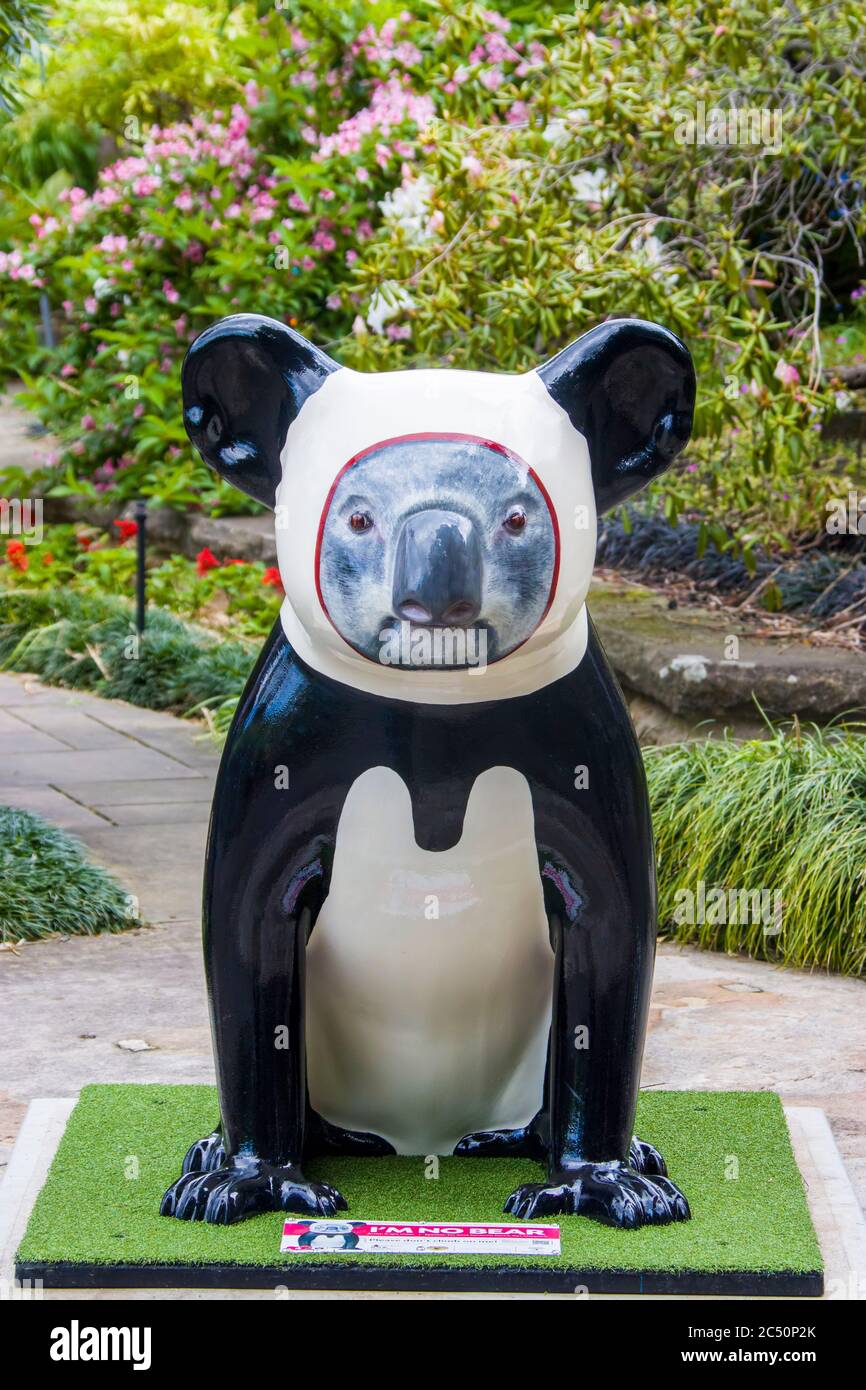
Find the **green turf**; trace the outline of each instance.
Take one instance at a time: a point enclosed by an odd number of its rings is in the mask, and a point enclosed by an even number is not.
[[[770,1093],[726,1092],[654,1092],[641,1095],[637,1131],[665,1153],[671,1176],[690,1198],[692,1221],[623,1232],[580,1217],[561,1217],[562,1255],[557,1259],[508,1256],[352,1254],[353,1262],[466,1265],[494,1264],[644,1270],[812,1271],[821,1269],[821,1259],[778,1096]],[[217,1113],[214,1090],[206,1086],[111,1085],[86,1087],[72,1115],[18,1253],[19,1261],[36,1262],[234,1264],[277,1265],[294,1257],[279,1255],[282,1214],[264,1214],[227,1228],[160,1217],[159,1197],[177,1175],[187,1144],[212,1130]],[[542,1177],[539,1166],[527,1160],[439,1159],[439,1179],[424,1176],[430,1167],[420,1158],[362,1159],[336,1158],[308,1163],[308,1175],[333,1181],[345,1195],[355,1218],[418,1220],[499,1220],[506,1195],[520,1182]],[[305,1262],[335,1256],[304,1255]]]

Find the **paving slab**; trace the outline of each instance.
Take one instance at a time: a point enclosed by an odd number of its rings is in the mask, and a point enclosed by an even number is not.
[[[208,826],[210,811],[210,800],[190,801],[177,800],[172,802],[143,802],[127,805],[113,805],[98,812],[119,827],[175,826],[188,824]]]
[[[70,751],[69,745],[48,734],[34,729],[19,721],[19,731],[0,731],[0,777],[8,760],[22,754],[41,753],[60,753]]]
[[[48,787],[5,786],[0,775],[0,805],[11,805],[44,817],[53,824],[74,834],[78,838],[86,838],[86,832],[113,823],[113,819],[100,811],[83,805],[58,790]]]
[[[111,781],[89,782],[66,781],[63,789],[65,794],[81,803],[104,811],[112,806],[153,803],[158,804],[169,804],[173,802],[202,802],[210,805],[213,793],[213,779],[202,776],[177,778],[172,777],[142,781],[131,780],[121,783],[115,783]]]
[[[36,416],[17,404],[15,397],[24,386],[16,382],[0,393],[0,469],[20,468],[28,472],[46,466],[48,455],[59,450],[61,446],[58,440],[40,427]]]
[[[107,724],[86,714],[83,710],[71,704],[39,703],[34,701],[29,704],[16,705],[4,711],[6,723],[0,724],[0,732],[9,731],[11,724],[17,725],[19,731],[28,729],[47,733],[70,749],[102,749],[126,746],[123,733]]]
[[[98,782],[107,780],[176,778],[196,775],[194,771],[154,749],[137,746],[131,743],[125,748],[109,749],[65,750],[53,753],[7,754],[0,765],[5,785],[63,785],[67,782]]]
[[[165,714],[41,684],[32,677],[2,675],[0,681],[0,802],[34,811],[75,834],[137,900],[142,918],[152,923],[194,920],[200,913],[202,867],[210,803],[221,750],[202,736],[203,726]],[[54,744],[48,752],[41,740]]]

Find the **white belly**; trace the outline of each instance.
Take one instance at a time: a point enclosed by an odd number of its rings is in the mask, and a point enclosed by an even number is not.
[[[527,1124],[541,1105],[553,985],[553,962],[538,871],[530,791],[524,776],[509,768],[493,768],[477,778],[469,798],[462,838],[451,851],[430,853],[416,846],[409,790],[394,772],[381,767],[369,770],[351,788],[340,820],[331,887],[310,940],[307,961],[307,1062],[312,1107],[333,1124],[378,1133],[404,1154],[448,1154],[467,1132]]]

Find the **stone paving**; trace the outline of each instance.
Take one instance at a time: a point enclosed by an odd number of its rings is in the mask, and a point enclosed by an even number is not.
[[[197,726],[166,715],[42,685],[26,677],[0,675],[0,802],[32,809],[77,835],[138,899],[149,927],[119,935],[44,941],[0,951],[2,1042],[0,1069],[0,1164],[4,1161],[30,1098],[72,1095],[88,1081],[201,1082],[213,1079],[199,934],[201,878],[209,804],[219,755]],[[862,1205],[866,1205],[866,1014],[862,982],[664,945],[659,950],[643,1085],[652,1088],[775,1089],[787,1103],[824,1107]],[[117,1045],[126,1039],[141,1039],[149,1050],[128,1052]]]

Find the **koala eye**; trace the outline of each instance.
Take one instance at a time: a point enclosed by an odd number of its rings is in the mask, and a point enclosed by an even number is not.
[[[368,512],[360,511],[354,511],[349,518],[349,525],[352,530],[357,533],[361,533],[369,530],[373,525],[373,520]]]
[[[512,534],[519,534],[525,527],[527,519],[525,510],[522,507],[516,506],[510,509],[503,523],[506,530]]]

